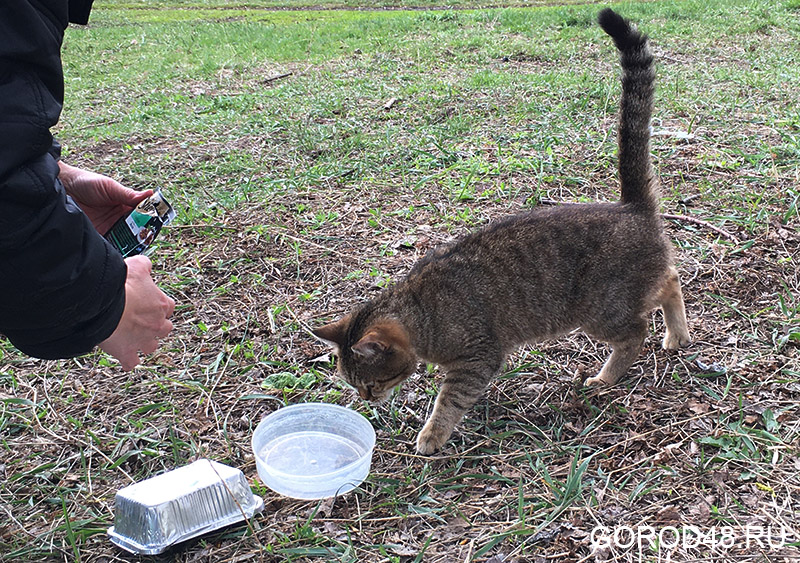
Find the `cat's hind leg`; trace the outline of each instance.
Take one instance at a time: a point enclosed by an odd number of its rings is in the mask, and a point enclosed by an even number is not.
[[[625,374],[639,355],[647,332],[647,326],[643,318],[633,322],[623,330],[616,331],[617,338],[602,338],[610,343],[613,351],[606,361],[598,375],[588,378],[585,382],[585,386],[613,385]]]
[[[433,411],[417,438],[416,449],[419,454],[426,455],[432,454],[440,449],[450,437],[456,425],[460,422],[467,410],[473,406],[481,396],[489,382],[500,369],[502,362],[497,365],[463,365],[456,367],[448,366],[447,373],[437,396]]]
[[[663,312],[666,330],[662,345],[665,350],[675,350],[690,343],[690,337],[688,329],[683,298],[678,274],[675,268],[671,267],[667,278],[661,290],[659,298]]]
[[[613,385],[621,377],[625,374],[641,352],[641,347],[644,341],[643,337],[639,338],[634,338],[621,342],[611,343],[612,348],[612,352],[600,372],[596,376],[586,379],[585,385],[590,386]]]

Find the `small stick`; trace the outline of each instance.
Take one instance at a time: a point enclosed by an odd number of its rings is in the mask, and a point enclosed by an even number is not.
[[[736,244],[740,244],[740,241],[736,236],[729,232],[714,225],[707,221],[690,216],[684,215],[678,215],[665,213],[661,213],[661,216],[665,219],[693,223],[704,227],[730,240]],[[543,205],[580,205],[575,202],[561,202],[554,200],[545,198],[541,198],[538,202]]]
[[[293,75],[292,71],[286,73],[280,74],[265,78],[263,81],[264,84],[268,84],[270,83],[287,77]]]
[[[690,216],[661,213],[663,218],[672,220],[690,222],[704,227],[730,240],[736,244],[740,243],[739,239],[731,233],[714,225],[707,221]]]

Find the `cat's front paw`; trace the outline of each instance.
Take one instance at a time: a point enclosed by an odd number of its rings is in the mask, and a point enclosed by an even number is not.
[[[451,432],[446,433],[427,423],[417,437],[416,448],[417,452],[421,455],[431,455],[440,450],[449,437]]]
[[[691,340],[688,331],[676,331],[674,332],[667,330],[662,343],[662,348],[666,350],[677,350],[682,347],[690,344]]]

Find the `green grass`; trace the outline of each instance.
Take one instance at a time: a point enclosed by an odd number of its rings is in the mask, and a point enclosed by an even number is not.
[[[334,11],[280,12],[253,8],[242,11],[233,21],[216,21],[204,11],[160,8],[98,11],[90,28],[70,30],[65,51],[69,97],[63,125],[69,148],[76,142],[117,143],[107,165],[136,185],[159,183],[187,194],[201,192],[205,197],[181,208],[205,210],[209,198],[228,207],[262,194],[307,189],[343,173],[351,183],[373,180],[376,172],[420,188],[433,181],[456,198],[491,197],[516,189],[507,183],[510,171],[546,183],[569,175],[578,187],[612,166],[613,139],[601,124],[615,113],[617,86],[609,48],[592,22],[595,7],[579,7],[428,12]],[[656,120],[668,127],[724,135],[701,157],[698,186],[710,178],[704,199],[718,199],[713,175],[730,170],[757,180],[768,170],[790,170],[797,159],[797,112],[792,116],[780,102],[764,96],[773,91],[797,94],[796,59],[786,53],[792,39],[769,32],[771,27],[792,24],[793,11],[766,13],[749,2],[724,7],[698,2],[630,8],[630,17],[644,21],[666,56],[661,63]],[[745,224],[751,231],[763,227],[766,217],[752,216],[752,209],[780,203],[751,192],[726,194],[726,207],[743,210],[725,221]],[[718,130],[722,117],[731,115],[780,135],[779,145],[758,143],[736,131]],[[574,154],[558,154],[572,144],[591,147],[602,158],[574,166]],[[685,21],[692,21],[692,59],[719,59],[712,72],[686,57]],[[152,138],[162,139],[163,153],[135,159]],[[719,41],[736,36],[738,52],[720,57]],[[586,198],[615,197],[614,193],[588,193]],[[381,107],[393,97],[399,101],[387,112]],[[740,23],[731,27],[721,11]],[[666,186],[682,180],[665,175]],[[290,77],[269,82],[271,78],[290,72]],[[775,45],[764,54],[764,43]]]
[[[66,161],[112,175],[133,188],[161,186],[180,213],[152,254],[158,282],[178,301],[173,335],[131,375],[100,353],[70,361],[42,362],[26,358],[0,339],[0,513],[9,519],[0,539],[0,560],[133,560],[109,544],[104,532],[113,522],[113,495],[121,487],[204,456],[241,467],[268,508],[252,521],[199,539],[158,560],[215,560],[416,562],[527,560],[590,556],[587,535],[596,524],[708,526],[781,523],[797,529],[800,288],[797,281],[800,60],[800,2],[739,0],[628,2],[617,7],[652,36],[658,66],[653,151],[663,188],[665,212],[701,219],[736,236],[738,242],[684,218],[667,222],[676,246],[695,345],[684,352],[666,355],[656,347],[663,323],[654,315],[653,335],[627,379],[614,389],[588,392],[578,382],[601,365],[607,349],[577,334],[520,351],[467,416],[441,456],[417,458],[412,446],[438,391],[439,369],[421,369],[382,406],[364,405],[335,373],[305,329],[331,319],[403,275],[418,257],[437,244],[504,215],[543,204],[617,199],[615,123],[619,93],[617,53],[593,21],[600,5],[508,2],[488,9],[471,2],[223,1],[98,1],[89,26],[68,29],[64,49],[67,100],[57,133]],[[332,501],[308,503],[281,498],[259,484],[248,441],[259,419],[282,404],[318,400],[349,405],[367,415],[379,434],[372,473],[359,490]],[[636,561],[636,552],[616,552],[616,561]],[[708,554],[690,550],[673,555],[687,560]]]

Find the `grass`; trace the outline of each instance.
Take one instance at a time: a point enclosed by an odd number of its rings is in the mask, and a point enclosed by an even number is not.
[[[332,318],[399,278],[431,247],[508,213],[550,203],[617,199],[614,126],[619,92],[616,52],[594,22],[597,4],[506,2],[485,9],[472,2],[308,2],[97,1],[89,27],[68,29],[64,50],[67,101],[57,133],[68,162],[112,175],[134,188],[162,186],[180,213],[152,254],[159,284],[178,301],[174,332],[161,349],[130,375],[101,354],[48,363],[26,358],[0,339],[0,509],[7,521],[0,531],[0,559],[12,561],[137,560],[112,546],[104,531],[113,524],[115,490],[204,456],[242,468],[267,509],[250,523],[203,536],[155,561],[351,561],[388,562],[640,560],[637,549],[592,546],[595,527],[734,528],[737,541],[730,549],[676,546],[671,560],[791,561],[799,557],[798,407],[800,395],[800,287],[797,279],[800,136],[797,0],[758,3],[747,0],[629,2],[618,7],[651,35],[659,67],[653,151],[663,186],[664,212],[685,217],[667,223],[676,244],[694,344],[678,354],[658,349],[662,320],[654,314],[652,335],[627,379],[611,390],[585,390],[579,382],[600,367],[607,349],[578,333],[521,350],[467,416],[441,455],[419,458],[412,447],[436,396],[438,369],[421,369],[383,406],[366,405],[335,376],[323,348],[303,330]],[[359,490],[337,499],[310,503],[280,498],[258,482],[248,440],[260,419],[283,404],[318,400],[348,405],[368,416],[379,436],[371,474]],[[791,529],[791,540],[756,551],[744,544],[747,525]],[[667,553],[647,543],[643,557],[662,562]]]

